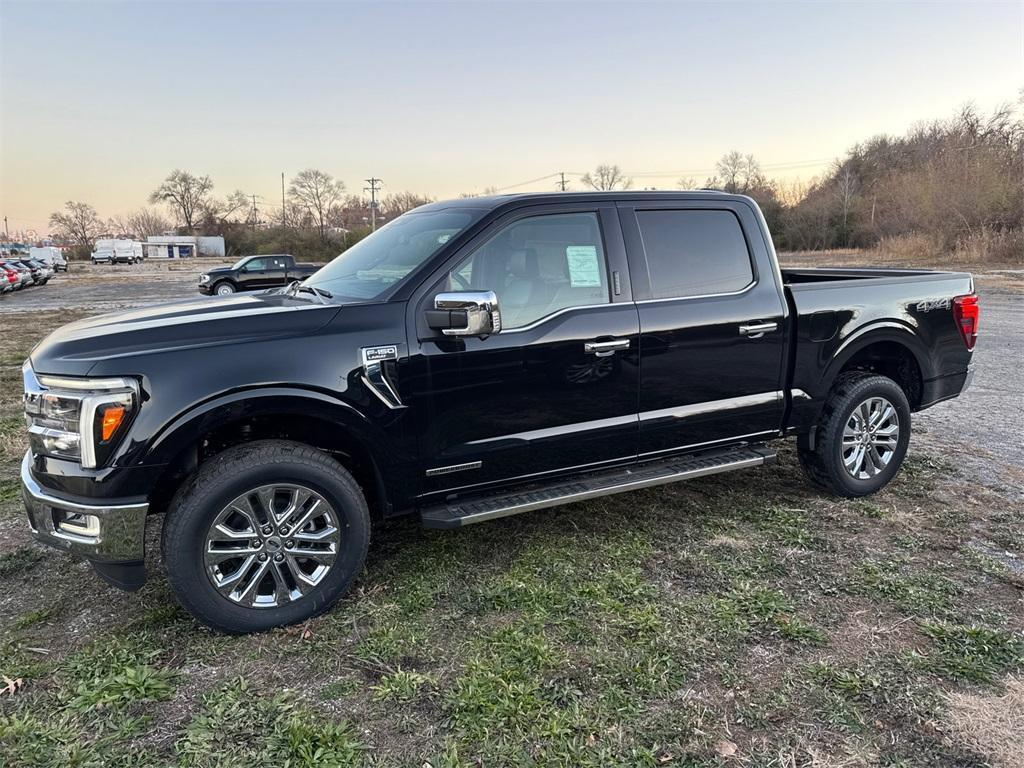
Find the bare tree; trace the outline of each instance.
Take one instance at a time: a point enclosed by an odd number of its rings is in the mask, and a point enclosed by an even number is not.
[[[321,239],[326,239],[326,229],[333,211],[344,197],[345,189],[343,182],[334,179],[331,175],[316,169],[307,169],[300,172],[290,183],[289,194],[296,206],[304,210],[312,220],[319,232]]]
[[[150,235],[161,234],[172,228],[173,224],[169,220],[154,209],[143,208],[126,214],[112,216],[105,225],[106,230],[115,235],[131,238],[143,239]]]
[[[763,173],[759,164],[752,154],[744,155],[738,151],[734,150],[721,157],[716,164],[716,175],[706,181],[706,187],[715,188],[734,194],[749,194],[754,190],[767,186],[768,182]]]
[[[632,179],[625,176],[617,165],[610,165],[602,164],[597,166],[593,172],[588,172],[581,177],[581,182],[595,190],[606,191],[631,188],[633,183]]]
[[[222,201],[216,203],[215,216],[223,223],[229,223],[248,222],[252,217],[252,197],[241,190],[235,190]]]
[[[188,172],[175,169],[151,194],[149,199],[151,203],[163,202],[169,205],[182,220],[186,229],[193,230],[197,222],[208,212],[210,203],[209,194],[214,186],[209,176],[195,176]]]
[[[81,202],[69,201],[65,203],[64,210],[52,213],[50,217],[50,225],[56,229],[60,235],[68,239],[82,250],[91,249],[96,238],[103,232],[104,226],[95,209],[91,205]]]
[[[406,191],[386,195],[380,202],[380,212],[389,220],[393,219],[408,211],[425,204],[432,202],[431,198],[421,196],[411,192]]]
[[[173,228],[173,224],[156,210],[149,208],[142,208],[128,214],[126,218],[129,231],[139,238],[144,238],[150,235],[159,235]]]
[[[835,194],[840,206],[841,222],[840,244],[844,247],[849,246],[850,234],[849,218],[859,186],[857,177],[850,165],[846,163],[837,172],[835,178]]]

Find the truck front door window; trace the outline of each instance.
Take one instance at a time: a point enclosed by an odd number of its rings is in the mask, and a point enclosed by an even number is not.
[[[610,302],[605,256],[597,214],[587,212],[533,216],[518,220],[506,226],[449,272],[448,290],[493,290],[498,296],[503,329],[509,330],[522,327],[569,307],[605,304]]]

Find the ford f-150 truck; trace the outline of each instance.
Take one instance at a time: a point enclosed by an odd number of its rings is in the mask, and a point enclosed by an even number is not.
[[[320,269],[318,264],[295,262],[294,257],[286,253],[244,257],[229,267],[220,267],[211,269],[200,275],[198,289],[200,293],[224,296],[240,291],[266,289],[285,286],[294,281],[306,279]]]
[[[128,590],[143,584],[145,529],[162,513],[162,551],[170,584],[183,605],[203,622],[226,632],[256,631],[318,615],[346,591],[363,568],[372,524],[412,513],[427,527],[446,529],[609,494],[771,463],[774,441],[793,436],[805,474],[823,490],[849,498],[874,493],[893,479],[907,451],[913,413],[960,394],[970,383],[980,310],[970,274],[898,269],[780,269],[762,214],[750,198],[713,192],[614,193],[504,195],[430,204],[401,216],[286,291],[190,300],[79,320],[54,332],[33,350],[23,369],[30,448],[23,461],[22,480],[30,524],[38,539],[89,559],[100,576]]]

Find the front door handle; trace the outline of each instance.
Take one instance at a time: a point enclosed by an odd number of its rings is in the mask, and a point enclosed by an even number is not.
[[[618,350],[628,349],[630,345],[629,339],[619,339],[621,340],[599,341],[585,342],[584,347],[585,354],[593,354],[598,357],[606,357],[612,355]]]
[[[752,339],[761,337],[766,333],[775,331],[778,327],[778,323],[773,321],[771,322],[759,323],[739,326],[739,333]]]

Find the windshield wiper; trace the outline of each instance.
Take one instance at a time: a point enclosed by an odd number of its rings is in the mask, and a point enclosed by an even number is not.
[[[333,298],[333,294],[327,290],[311,286],[301,286],[298,290],[298,292],[309,292],[316,296],[324,304],[329,303],[324,300]]]
[[[289,296],[295,296],[299,293],[310,293],[316,297],[319,303],[324,304],[329,303],[325,300],[333,298],[333,294],[329,291],[312,286],[307,286],[303,285],[298,281],[292,281],[285,290],[285,294]]]

